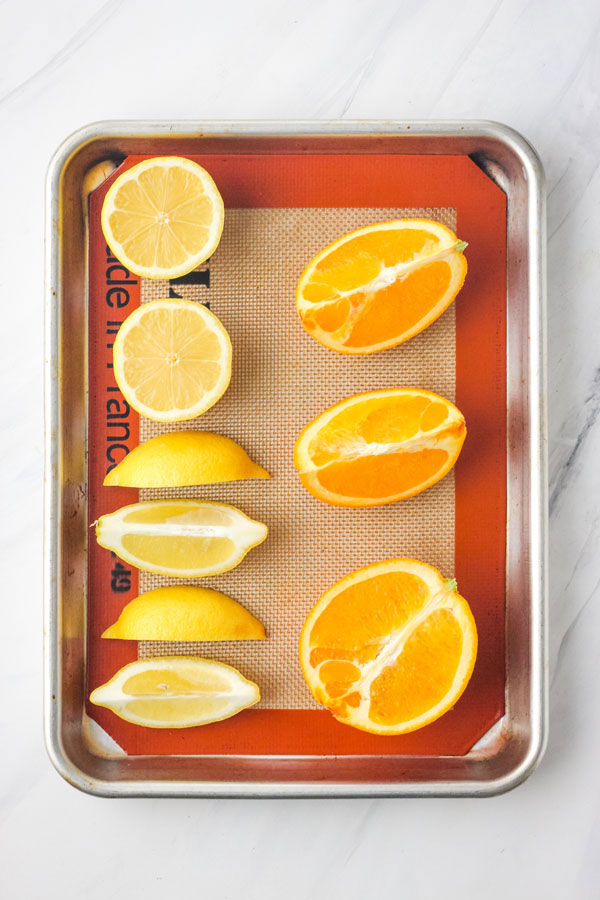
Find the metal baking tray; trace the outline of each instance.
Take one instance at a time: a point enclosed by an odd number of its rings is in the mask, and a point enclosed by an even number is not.
[[[547,737],[547,545],[545,379],[545,204],[543,171],[537,155],[524,138],[506,126],[490,122],[384,121],[252,122],[102,122],[82,128],[63,143],[50,164],[47,182],[46,282],[46,383],[45,406],[46,458],[45,517],[45,739],[52,762],[65,780],[88,793],[105,796],[255,797],[432,796],[489,796],[509,790],[527,778],[542,757]],[[241,756],[117,756],[101,748],[91,733],[85,709],[86,560],[87,270],[86,229],[81,197],[86,177],[101,162],[136,154],[235,152],[240,145],[251,152],[337,153],[450,154],[468,155],[507,196],[507,500],[505,716],[464,756]]]

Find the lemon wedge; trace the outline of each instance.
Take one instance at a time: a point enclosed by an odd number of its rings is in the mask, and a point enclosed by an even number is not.
[[[202,577],[227,571],[238,565],[250,549],[264,541],[268,531],[267,526],[248,517],[236,507],[214,502],[187,500],[161,500],[142,502],[123,507],[113,513],[100,517],[96,524],[96,537],[100,545],[114,552],[122,559],[136,567],[151,572],[178,577]]]
[[[105,476],[104,484],[145,488],[154,488],[210,484],[252,478],[270,478],[269,473],[252,461],[244,449],[230,438],[209,432],[188,430],[159,435],[137,446]]]
[[[196,657],[172,656],[138,660],[123,667],[107,682],[91,692],[90,701],[95,705],[108,708],[125,721],[152,728],[184,728],[208,724],[228,718],[259,701],[260,693],[258,686],[247,679],[235,668],[216,661]]]
[[[223,593],[209,588],[186,585],[172,585],[151,590],[137,597],[125,606],[116,622],[103,632],[102,638],[143,641],[203,641],[260,640],[265,638],[264,626],[247,610],[239,603]]]

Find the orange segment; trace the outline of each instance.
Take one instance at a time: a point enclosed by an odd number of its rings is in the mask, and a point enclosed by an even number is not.
[[[468,603],[456,591],[455,584],[444,580],[437,569],[415,560],[396,559],[370,565],[343,578],[323,595],[308,616],[301,634],[299,652],[304,676],[315,699],[331,710],[339,721],[376,734],[400,734],[418,729],[438,718],[454,705],[464,690],[472,673],[477,651],[477,631]]]
[[[345,354],[366,354],[389,348],[405,341],[422,331],[443,313],[461,288],[466,275],[467,264],[462,252],[467,244],[458,240],[454,233],[439,223],[424,219],[402,219],[396,221],[374,224],[345,235],[327,247],[308,264],[299,281],[296,297],[297,308],[305,329],[322,344]]]
[[[458,661],[461,657],[463,641],[462,630],[453,612],[448,609],[436,609],[421,624],[417,626],[407,639],[402,651],[393,664],[384,668],[381,674],[372,681],[370,691],[372,720],[381,724],[392,724],[398,721],[407,721],[421,716],[438,703],[440,696],[446,696],[451,689],[455,675]]]
[[[362,309],[345,343],[346,348],[368,348],[388,343],[390,336],[411,333],[431,313],[432,297],[438,298],[446,296],[452,279],[452,268],[446,261],[432,262],[409,274],[405,278],[377,291],[370,297],[365,297]]]
[[[392,630],[401,628],[424,606],[429,594],[427,586],[419,577],[407,572],[391,571],[374,575],[367,583],[349,584],[341,594],[332,597],[313,628],[312,641],[317,647],[338,648],[360,654],[362,650],[368,647],[380,648],[382,642]],[[377,614],[373,618],[373,608]]]
[[[306,427],[295,443],[294,461],[303,485],[317,498],[333,505],[359,507],[381,505],[407,498],[421,492],[441,479],[456,462],[466,435],[466,426],[461,412],[449,401],[428,391],[404,388],[398,388],[355,395],[325,411]]]
[[[376,456],[360,458],[347,463],[337,463],[324,468],[318,477],[319,485],[331,496],[345,497],[350,489],[359,495],[357,499],[362,501],[366,498],[374,502],[367,505],[375,505],[391,502],[389,498],[398,499],[416,494],[414,487],[423,483],[432,484],[437,474],[445,466],[448,456],[446,452],[441,450],[427,450],[413,453],[408,452],[389,454],[383,462]],[[366,505],[363,501],[352,505]],[[310,490],[308,478],[305,486]]]

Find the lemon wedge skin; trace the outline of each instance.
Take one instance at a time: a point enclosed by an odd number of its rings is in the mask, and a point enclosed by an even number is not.
[[[145,592],[127,604],[114,624],[104,631],[102,638],[143,641],[202,641],[265,640],[265,627],[242,605],[222,592],[204,587],[188,585],[170,585]]]
[[[206,431],[183,430],[159,435],[137,446],[105,476],[104,485],[125,486],[143,488],[156,488],[211,484],[254,478],[269,479],[270,475],[265,469],[253,462],[244,449],[233,440],[225,436]]]

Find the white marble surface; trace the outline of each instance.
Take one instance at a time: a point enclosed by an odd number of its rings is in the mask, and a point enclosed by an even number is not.
[[[0,4],[1,266],[2,482],[3,625],[1,742],[0,895],[4,898],[150,898],[205,895],[217,898],[381,897],[588,900],[600,896],[600,686],[600,558],[600,302],[599,210],[600,206],[600,7],[597,0],[464,0],[454,4],[439,0],[226,0],[217,4],[200,0],[4,0]],[[106,801],[79,794],[60,779],[45,756],[41,730],[41,603],[43,182],[47,161],[62,138],[86,122],[106,118],[234,118],[238,117],[485,118],[503,121],[523,132],[538,149],[547,170],[549,197],[549,363],[551,531],[551,738],[544,762],[528,782],[507,796],[489,800],[377,801]]]

